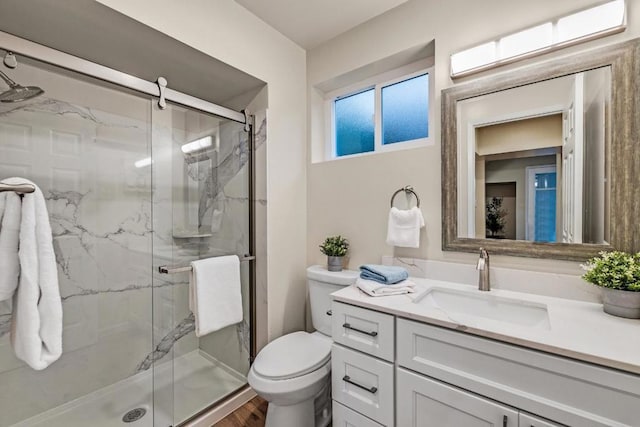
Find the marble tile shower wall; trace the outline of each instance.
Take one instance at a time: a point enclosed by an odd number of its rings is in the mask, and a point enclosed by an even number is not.
[[[44,87],[47,94],[28,103],[0,108],[0,177],[23,176],[37,182],[45,195],[52,225],[64,312],[64,355],[45,371],[35,372],[15,358],[9,342],[11,303],[0,302],[0,425],[9,425],[149,369],[154,361],[166,360],[199,348],[244,375],[248,367],[249,336],[248,265],[243,266],[243,290],[246,314],[244,322],[198,341],[193,332],[193,317],[188,310],[187,275],[166,276],[155,273],[157,265],[183,263],[205,256],[248,252],[247,141],[241,125],[219,122],[215,119],[180,108],[160,112],[150,101],[63,75],[21,64],[19,80]],[[206,132],[213,132],[221,143],[210,161],[187,163],[179,147]],[[265,162],[266,113],[262,113],[256,123],[258,156]],[[135,162],[150,157],[153,145],[153,181],[150,167],[136,167]],[[265,192],[256,203],[258,216],[266,216]],[[203,233],[208,230],[210,237],[192,239],[181,237],[194,230]],[[216,212],[219,224],[211,224]],[[168,394],[161,401],[175,398]]]
[[[63,357],[46,370],[35,372],[15,358],[9,342],[11,302],[3,301],[0,313],[0,425],[8,425],[123,379],[133,374],[151,348],[151,229],[151,193],[149,168],[135,168],[135,162],[149,156],[149,101],[102,88],[93,88],[90,93],[102,100],[86,108],[68,97],[55,97],[50,93],[25,105],[15,107],[0,113],[0,177],[21,176],[35,181],[45,194],[51,222],[64,312]],[[135,116],[129,117],[102,109],[107,98],[116,106],[120,103],[134,105],[139,109]],[[42,87],[51,88],[59,76],[52,79],[40,78]],[[68,88],[84,89],[73,82],[66,82]]]

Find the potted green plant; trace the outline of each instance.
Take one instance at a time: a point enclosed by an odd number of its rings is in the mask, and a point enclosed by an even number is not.
[[[636,319],[640,318],[640,253],[632,254],[618,251],[602,252],[597,256],[589,260],[586,265],[581,266],[587,271],[582,277],[588,282],[601,287],[603,291],[603,307],[605,312],[616,316]]]
[[[327,237],[323,243],[319,246],[323,254],[327,255],[328,259],[328,271],[341,271],[343,267],[343,259],[348,250],[349,246],[347,239],[339,235],[335,236]]]
[[[493,197],[490,203],[487,204],[486,209],[486,229],[492,234],[485,236],[491,238],[498,238],[500,233],[502,233],[506,224],[506,218],[508,211],[502,207],[503,199],[502,197]]]

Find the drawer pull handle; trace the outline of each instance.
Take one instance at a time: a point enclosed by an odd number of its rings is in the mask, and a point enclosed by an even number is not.
[[[508,425],[508,417],[509,416],[505,415],[503,417],[503,427],[507,427]]]
[[[332,310],[328,310],[326,313],[326,315],[331,316],[332,316]]]
[[[353,327],[348,323],[344,323],[343,326],[344,328],[348,329],[364,334],[368,335],[372,337],[376,337],[378,334],[378,332],[374,331],[369,332]]]
[[[348,375],[343,376],[343,381],[362,389],[370,393],[374,394],[378,391],[377,387],[367,387],[352,381]]]

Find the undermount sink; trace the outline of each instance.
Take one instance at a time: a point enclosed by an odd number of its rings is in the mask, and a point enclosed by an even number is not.
[[[545,329],[550,329],[547,305],[513,298],[497,296],[490,292],[468,291],[438,287],[433,287],[414,301],[414,303],[442,310],[454,321],[459,322],[469,318],[487,319],[520,326]]]

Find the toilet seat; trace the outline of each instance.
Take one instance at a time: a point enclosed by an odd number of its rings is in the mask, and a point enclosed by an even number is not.
[[[317,333],[295,332],[281,337],[271,342],[260,351],[252,367],[256,374],[268,380],[285,380],[303,376],[317,370],[330,360],[332,340]]]

